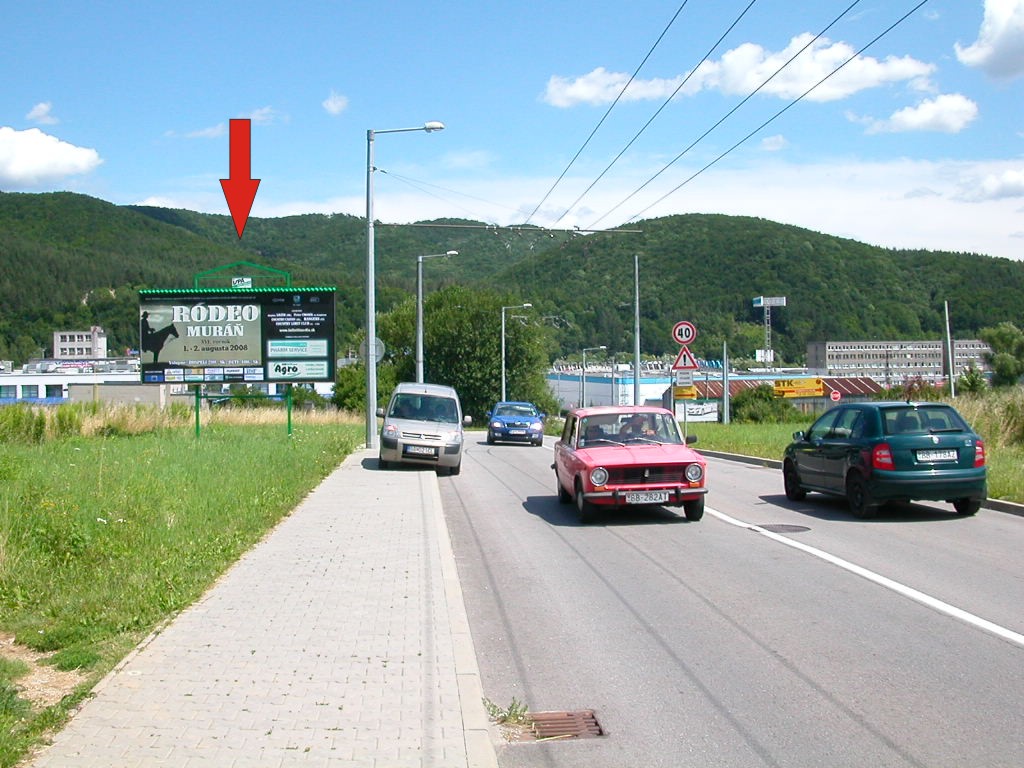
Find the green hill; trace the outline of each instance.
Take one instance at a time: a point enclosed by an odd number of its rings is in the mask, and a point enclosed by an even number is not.
[[[944,331],[944,302],[949,302],[954,334],[959,338],[974,337],[978,330],[1007,320],[1019,322],[1024,304],[1024,263],[974,254],[885,249],[760,219],[717,215],[684,215],[640,222],[641,235],[607,235],[579,238],[561,247],[524,260],[508,269],[502,276],[526,297],[539,293],[545,313],[558,306],[579,333],[562,335],[568,350],[603,344],[624,350],[619,338],[632,332],[633,253],[640,253],[641,336],[645,353],[668,354],[679,349],[670,337],[673,323],[689,319],[699,327],[694,350],[700,356],[719,357],[724,339],[734,349],[749,341],[741,355],[763,345],[763,310],[751,306],[755,296],[786,296],[788,306],[772,311],[772,344],[789,362],[802,361],[808,341],[862,339],[869,340],[942,338]]]
[[[511,300],[532,302],[532,315],[552,327],[554,354],[572,354],[585,346],[607,345],[611,353],[632,350],[634,254],[639,254],[643,352],[671,355],[677,348],[670,335],[672,325],[683,318],[695,322],[700,334],[692,348],[699,357],[719,357],[725,340],[733,356],[748,355],[763,343],[762,314],[750,305],[754,296],[787,296],[788,304],[772,313],[773,347],[790,363],[802,360],[808,340],[940,338],[944,330],[943,301],[949,301],[955,336],[963,338],[1005,320],[1018,322],[1024,311],[1024,264],[977,254],[891,250],[759,219],[713,215],[684,215],[638,222],[639,233],[571,235],[530,228],[499,229],[466,220],[443,220],[400,226],[376,223],[377,310],[384,311],[414,294],[416,256],[458,250],[458,257],[431,260],[424,268],[428,290],[452,283],[507,291]],[[137,345],[137,289],[191,287],[195,274],[241,260],[291,272],[294,285],[337,285],[339,349],[364,324],[365,303],[365,220],[349,215],[308,215],[250,220],[240,241],[228,216],[137,206],[119,206],[72,193],[30,194],[0,193],[0,358],[23,362],[51,346],[53,330],[104,326],[112,353]]]

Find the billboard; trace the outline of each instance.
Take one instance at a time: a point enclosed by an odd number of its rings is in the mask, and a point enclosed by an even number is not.
[[[141,381],[149,383],[183,383],[332,382],[335,377],[335,287],[312,288],[140,289],[140,323]]]
[[[819,378],[807,378],[805,379],[775,380],[773,389],[774,395],[783,398],[793,398],[824,397],[824,381]]]

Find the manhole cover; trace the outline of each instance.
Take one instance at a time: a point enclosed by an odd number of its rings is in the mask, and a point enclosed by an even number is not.
[[[811,529],[805,526],[789,524],[765,524],[757,526],[764,530],[777,533],[797,533],[809,531]]]
[[[521,730],[517,736],[517,741],[543,741],[561,739],[598,737],[605,735],[592,710],[580,711],[531,712],[529,725]]]

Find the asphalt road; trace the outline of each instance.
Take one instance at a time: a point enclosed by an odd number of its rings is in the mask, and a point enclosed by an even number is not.
[[[486,445],[480,434],[472,432],[461,475],[439,480],[486,696],[500,707],[521,700],[534,712],[593,709],[606,735],[598,738],[500,745],[501,767],[556,766],[657,768],[791,766],[1024,766],[1024,518],[984,509],[974,518],[957,518],[948,505],[906,505],[883,509],[875,520],[854,520],[841,502],[813,494],[798,504],[784,499],[780,471],[714,459],[709,464],[708,510],[702,522],[689,523],[673,510],[653,508],[634,515],[613,514],[590,526],[577,525],[572,508],[557,502],[550,446]]]

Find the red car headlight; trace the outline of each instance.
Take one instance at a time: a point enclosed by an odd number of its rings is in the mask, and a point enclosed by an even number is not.
[[[703,478],[704,474],[704,469],[700,464],[694,463],[687,466],[685,470],[685,476],[688,481],[692,483],[700,482]]]
[[[597,467],[590,471],[590,479],[592,484],[596,486],[602,486],[607,483],[609,476],[608,471],[602,467]]]

